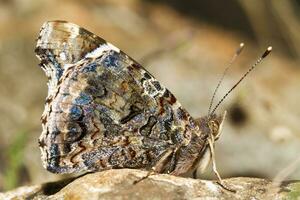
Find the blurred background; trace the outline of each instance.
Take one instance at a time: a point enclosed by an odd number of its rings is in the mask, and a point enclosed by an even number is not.
[[[40,183],[60,179],[61,176],[49,173],[42,167],[37,140],[41,132],[40,117],[44,108],[44,101],[47,94],[46,77],[38,65],[38,61],[34,53],[37,35],[43,22],[58,19],[73,22],[97,34],[129,54],[144,66],[163,84],[172,91],[184,107],[195,117],[206,115],[212,93],[222,73],[240,42],[245,42],[245,49],[225,78],[216,97],[218,101],[255,61],[269,45],[273,45],[273,52],[257,68],[229,97],[219,108],[218,112],[228,111],[228,116],[221,137],[216,144],[216,158],[219,171],[222,177],[246,176],[261,177],[273,179],[286,171],[284,179],[300,179],[300,173],[300,105],[300,0],[254,0],[250,1],[236,0],[220,1],[216,0],[204,1],[191,0],[187,1],[175,0],[72,0],[0,0],[0,191],[11,189],[20,185]],[[210,169],[201,178],[215,178]]]

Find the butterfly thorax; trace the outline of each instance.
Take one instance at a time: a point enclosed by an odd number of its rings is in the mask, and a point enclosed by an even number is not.
[[[199,165],[205,165],[200,168],[206,168],[210,160],[210,155],[206,156],[203,155],[209,153],[209,146],[208,142],[210,138],[214,141],[217,140],[220,135],[222,128],[223,123],[226,113],[223,114],[219,116],[217,115],[211,115],[205,116],[195,120],[198,127],[198,133],[193,135],[188,145],[183,147],[179,150],[179,154],[177,164],[176,162],[177,170],[172,171],[172,174],[179,175],[188,173],[193,171],[198,168]]]

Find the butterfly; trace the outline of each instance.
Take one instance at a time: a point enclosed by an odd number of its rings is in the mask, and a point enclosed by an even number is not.
[[[216,170],[213,152],[214,142],[219,138],[226,113],[219,115],[214,114],[216,108],[206,116],[196,119],[187,112],[172,93],[157,80],[142,66],[118,48],[96,35],[72,23],[64,21],[50,21],[43,24],[38,37],[35,51],[37,56],[41,60],[40,66],[45,72],[48,78],[48,95],[46,99],[45,108],[41,118],[43,130],[39,139],[39,144],[43,166],[49,171],[55,173],[67,173],[91,171],[100,171],[109,169],[128,168],[152,170],[158,173],[166,173],[174,175],[181,175],[199,168],[203,169],[207,166],[209,159],[213,158],[214,171],[218,174]]]

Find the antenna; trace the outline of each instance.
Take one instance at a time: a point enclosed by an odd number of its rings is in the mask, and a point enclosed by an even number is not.
[[[212,114],[214,113],[219,106],[226,98],[240,83],[259,63],[261,63],[264,58],[267,57],[272,50],[272,48],[270,45],[267,49],[262,55],[248,70],[234,85],[223,97],[214,108],[211,113]]]
[[[208,111],[208,116],[211,110],[212,106],[216,93],[218,90],[228,70],[232,65],[238,56],[242,51],[244,47],[244,43],[240,43],[240,45],[231,59],[228,65],[224,71],[215,89],[212,97],[210,103]]]

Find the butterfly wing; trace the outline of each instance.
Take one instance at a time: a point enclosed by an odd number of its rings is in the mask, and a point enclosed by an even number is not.
[[[35,51],[37,56],[41,61],[40,65],[45,72],[49,79],[49,95],[57,85],[58,81],[62,75],[64,71],[65,66],[69,64],[73,64],[82,59],[88,53],[95,49],[102,44],[106,43],[103,39],[80,27],[74,24],[64,21],[51,21],[43,24],[37,39],[37,45]]]
[[[60,63],[63,72],[57,83],[56,87],[52,89],[51,94],[48,98],[45,111],[42,118],[43,130],[39,140],[42,153],[43,164],[49,171],[57,173],[67,173],[81,171],[95,171],[113,168],[149,168],[155,165],[171,149],[180,145],[184,146],[189,144],[192,133],[197,132],[198,128],[193,120],[176,99],[173,94],[163,86],[148,72],[139,64],[117,48],[101,39],[97,42],[88,40],[100,37],[96,36],[85,37],[86,43],[100,44],[89,53],[84,49],[80,55],[86,54],[81,59],[70,64]],[[53,40],[58,41],[68,40],[70,47],[74,46],[73,41],[58,35],[50,40],[42,33],[43,42],[38,40],[38,44]],[[66,37],[73,34],[72,28],[64,29]],[[55,48],[51,51],[58,55],[65,49]],[[50,33],[58,31],[54,25],[46,32]],[[72,23],[66,23],[66,27],[72,27]],[[53,68],[53,62],[46,67]],[[74,54],[73,50],[67,53]],[[58,27],[65,26],[60,23]],[[79,38],[84,36],[73,36]]]

